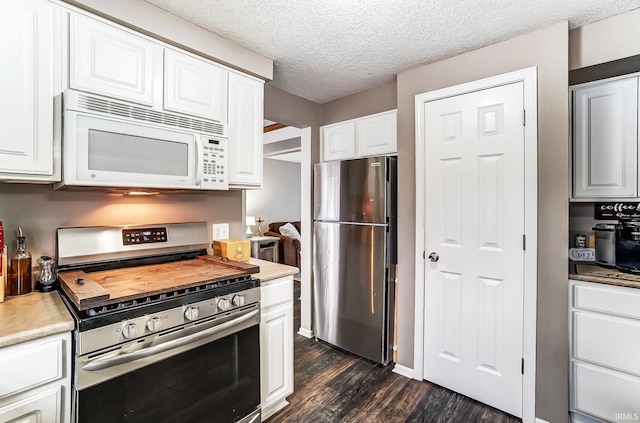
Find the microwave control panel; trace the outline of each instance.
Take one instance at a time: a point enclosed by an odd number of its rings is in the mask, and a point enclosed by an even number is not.
[[[228,189],[227,166],[227,150],[226,146],[227,140],[203,136],[203,163],[201,189]]]

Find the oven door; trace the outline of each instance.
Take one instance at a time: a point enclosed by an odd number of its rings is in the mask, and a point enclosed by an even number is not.
[[[260,422],[259,303],[238,311],[193,324],[120,346],[116,349],[79,357],[76,361],[75,421],[82,423],[147,423],[180,422],[184,423],[217,422]]]

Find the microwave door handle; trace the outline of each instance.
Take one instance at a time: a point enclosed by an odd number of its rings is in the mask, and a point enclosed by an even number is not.
[[[196,146],[196,150],[195,177],[195,185],[199,188],[201,184],[204,165],[204,153],[202,139],[202,135],[195,135]]]
[[[259,313],[259,310],[255,310],[239,317],[205,330],[180,338],[128,353],[124,353],[114,356],[112,352],[91,361],[84,365],[82,369],[86,371],[94,371],[108,368],[133,361],[183,346],[209,337],[252,319]]]

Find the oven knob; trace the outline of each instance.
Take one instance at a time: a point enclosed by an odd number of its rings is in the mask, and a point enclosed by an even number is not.
[[[153,317],[147,321],[146,324],[147,329],[151,332],[154,332],[160,329],[161,325],[161,320],[157,317]]]
[[[190,321],[192,321],[196,320],[199,316],[199,309],[196,307],[189,306],[185,311],[185,318]]]
[[[126,322],[122,328],[121,332],[123,337],[127,339],[131,339],[136,337],[137,335],[137,327],[135,323],[133,322]]]
[[[245,303],[245,297],[242,295],[235,295],[232,299],[232,301],[233,305],[239,307],[244,305]]]
[[[223,298],[218,301],[217,305],[219,310],[225,311],[229,310],[231,308],[231,304],[229,300],[224,298]]]

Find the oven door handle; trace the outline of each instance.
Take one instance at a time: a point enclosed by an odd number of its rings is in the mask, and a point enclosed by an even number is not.
[[[110,354],[106,357],[97,358],[84,365],[82,369],[88,371],[95,371],[134,361],[143,358],[183,346],[204,339],[254,318],[259,312],[259,310],[255,310],[239,317],[202,331],[176,339],[142,349],[127,353],[120,351],[119,355],[114,356]]]

